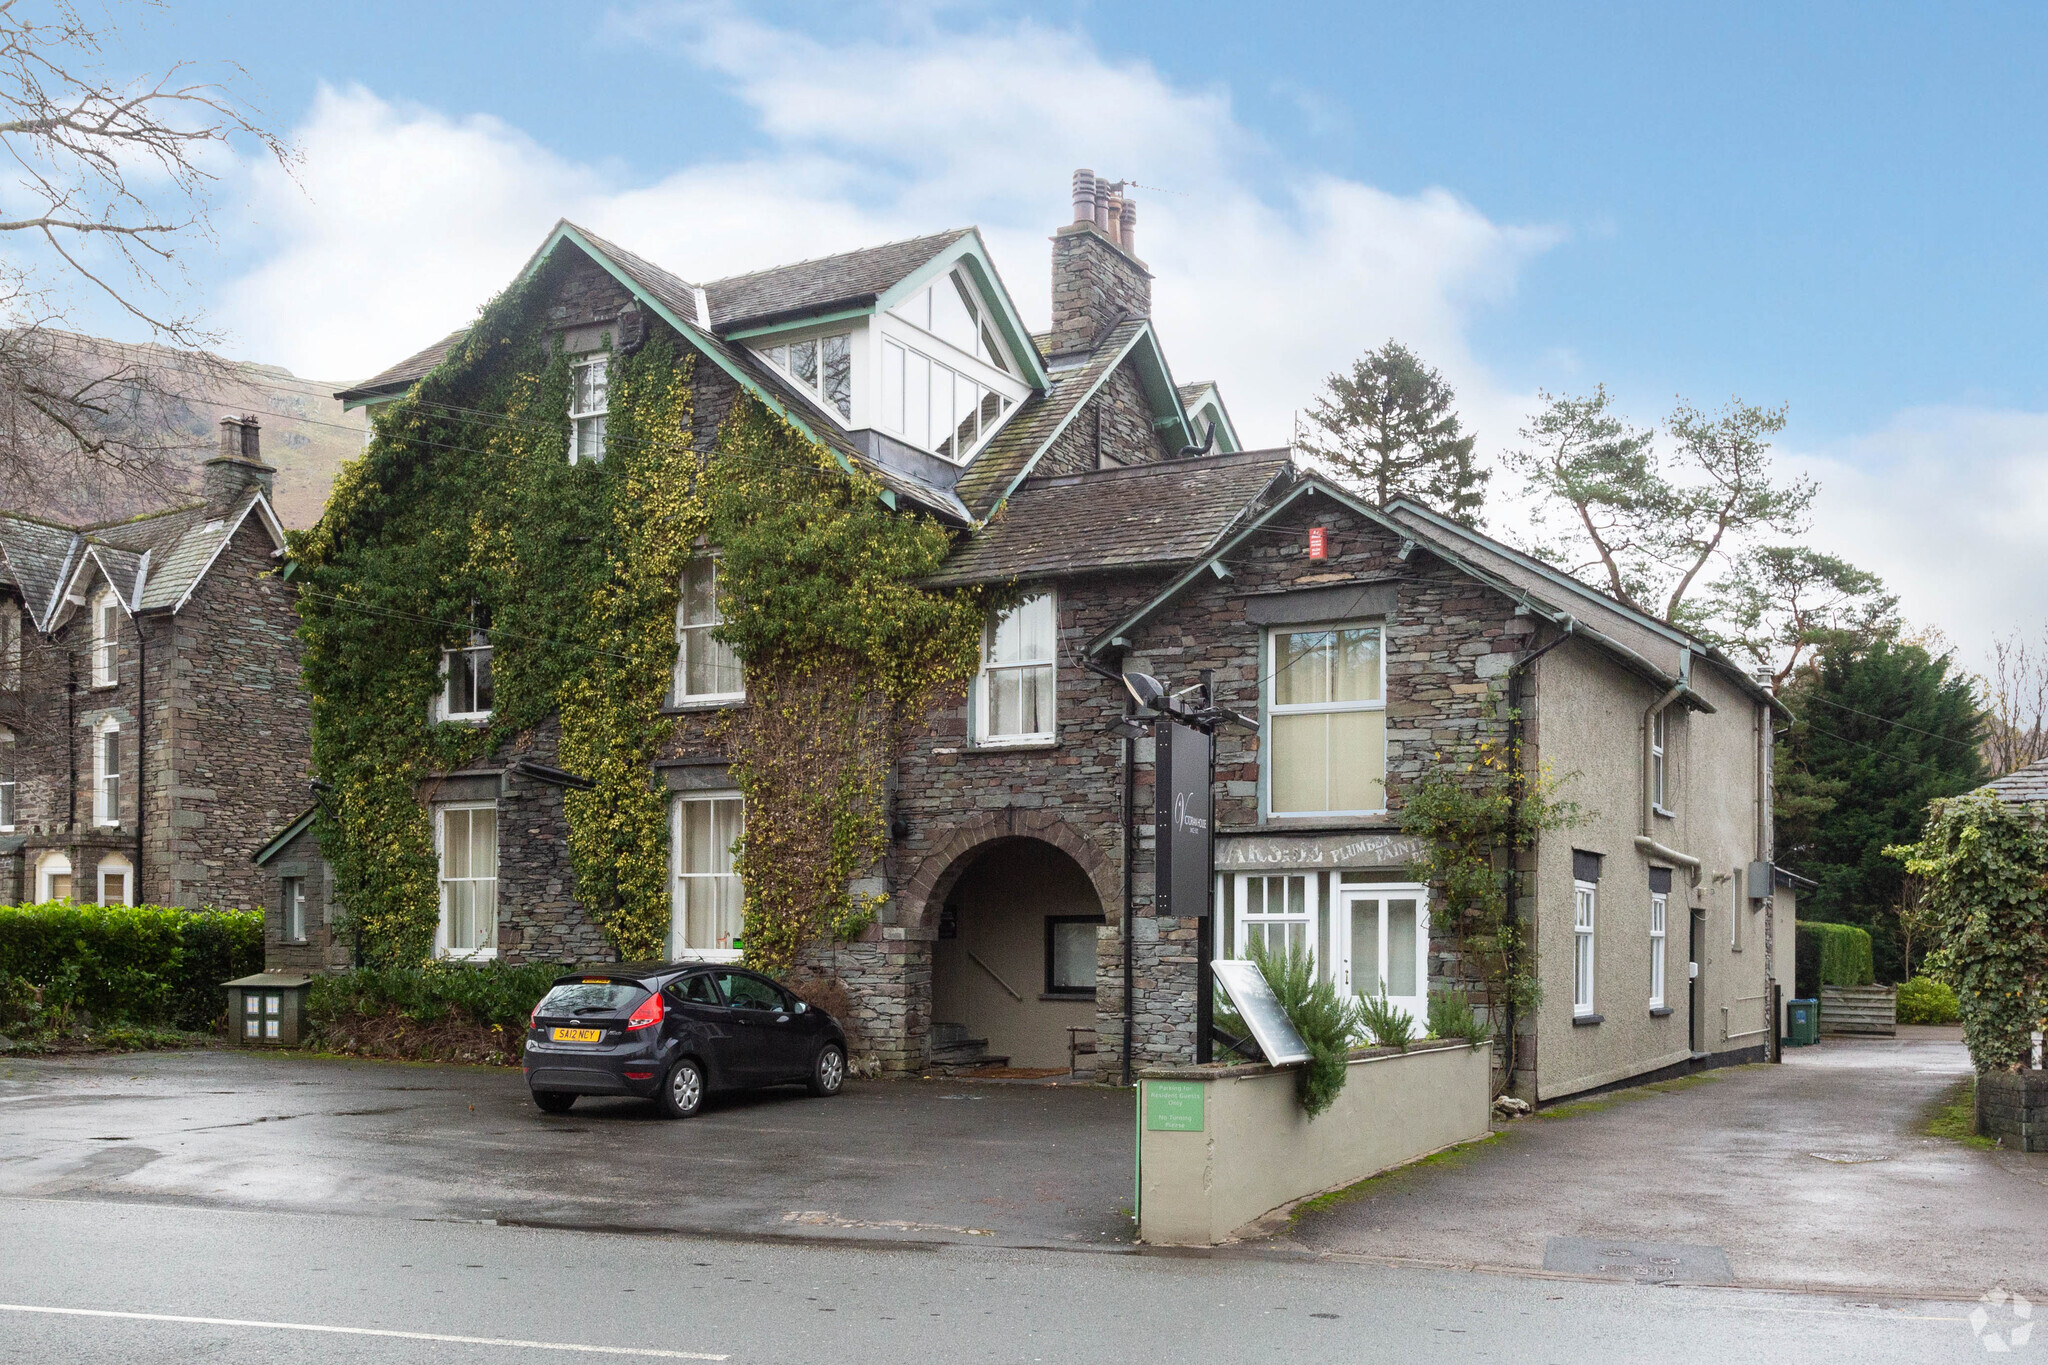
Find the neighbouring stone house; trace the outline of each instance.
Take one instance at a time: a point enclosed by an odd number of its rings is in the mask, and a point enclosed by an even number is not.
[[[110,524],[71,527],[0,510],[0,902],[59,900],[276,908],[275,890],[249,858],[307,800],[308,704],[301,690],[292,595],[280,577],[285,533],[269,501],[272,468],[262,462],[256,418],[223,419],[221,453],[205,463],[200,500]]]
[[[1470,983],[1455,937],[1434,921],[1398,819],[1406,782],[1521,738],[1528,760],[1574,776],[1568,794],[1593,815],[1527,853],[1519,882],[1545,985],[1542,1007],[1519,1023],[1517,1088],[1545,1099],[1645,1074],[1764,1055],[1777,962],[1769,867],[1771,695],[1725,656],[1487,537],[1406,502],[1378,509],[1279,450],[1243,450],[1215,383],[1177,384],[1151,320],[1152,276],[1136,253],[1134,203],[1080,171],[1071,222],[1053,234],[1051,326],[1034,333],[1020,319],[977,231],[961,230],[696,285],[564,222],[533,259],[534,306],[587,375],[570,398],[568,459],[601,458],[606,338],[664,334],[696,357],[695,438],[703,450],[743,389],[883,487],[889,505],[955,527],[958,547],[934,585],[1021,584],[1025,600],[987,625],[980,676],[906,736],[891,766],[891,851],[866,886],[889,898],[857,940],[817,948],[817,966],[843,982],[861,1047],[892,1071],[1002,1057],[1023,1066],[1065,1066],[1076,1043],[1093,1043],[1097,1065],[1143,1062],[1191,1059],[1203,907],[1154,903],[1151,739],[1119,735],[1129,705],[1118,671],[1148,672],[1177,692],[1211,676],[1217,701],[1257,720],[1218,734],[1214,952],[1233,956],[1251,939],[1305,943],[1344,990],[1386,994],[1420,1016],[1432,986]],[[421,788],[442,860],[439,953],[458,958],[561,962],[610,954],[569,873],[556,725]],[[674,732],[649,774],[671,797],[672,953],[735,958],[740,894],[725,851],[746,815],[708,720],[747,699],[741,669],[706,633],[719,617],[709,561],[679,582]],[[448,638],[437,715],[457,724],[487,713],[488,638]],[[458,333],[340,396],[353,406],[397,400],[437,366],[461,363]],[[318,881],[322,854],[303,820],[264,850],[279,874]],[[272,946],[275,965],[340,965],[346,953]]]

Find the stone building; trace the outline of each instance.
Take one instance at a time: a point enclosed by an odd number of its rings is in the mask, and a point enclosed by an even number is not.
[[[0,903],[54,899],[224,907],[277,905],[251,855],[307,800],[308,701],[301,691],[292,597],[280,576],[285,534],[269,500],[273,469],[262,461],[256,418],[224,419],[221,452],[205,464],[201,501],[111,524],[71,527],[0,511]]]
[[[891,1071],[989,1061],[1062,1068],[1083,1048],[1106,1065],[1191,1058],[1204,916],[1215,954],[1238,955],[1251,940],[1307,946],[1343,990],[1387,995],[1420,1018],[1431,988],[1477,980],[1409,869],[1417,847],[1399,828],[1405,786],[1432,768],[1465,766],[1519,738],[1526,760],[1578,775],[1570,793],[1593,817],[1528,851],[1517,882],[1541,963],[1544,1004],[1517,1024],[1515,1086],[1542,1099],[1669,1069],[1759,1055],[1770,1034],[1769,693],[1705,643],[1619,606],[1583,585],[1418,505],[1372,506],[1278,450],[1243,451],[1215,383],[1176,384],[1151,319],[1152,276],[1136,252],[1136,206],[1116,187],[1076,173],[1073,220],[1054,234],[1051,326],[1024,326],[977,231],[969,229],[695,285],[564,222],[532,261],[549,326],[598,378],[572,401],[570,458],[601,458],[603,339],[666,332],[697,356],[696,437],[705,449],[741,388],[884,486],[886,502],[957,528],[957,549],[934,585],[1018,584],[1024,602],[987,625],[980,676],[906,737],[892,767],[891,853],[866,886],[889,898],[858,940],[818,947],[816,966],[843,984],[858,1045]],[[605,954],[568,876],[552,726],[422,791],[443,857],[442,953],[455,958],[558,961]],[[707,633],[717,619],[714,560],[703,559],[679,587],[674,733],[651,775],[671,793],[672,953],[737,957],[739,889],[725,852],[746,816],[706,720],[746,701],[743,670]],[[1131,735],[1122,672],[1145,672],[1178,693],[1210,678],[1216,700],[1252,721],[1217,736],[1214,906],[1154,903],[1153,737]],[[391,401],[455,353],[458,333],[340,396],[354,406]],[[472,718],[462,669],[488,642],[450,639],[443,715]],[[272,850],[301,869],[319,860],[303,828]]]

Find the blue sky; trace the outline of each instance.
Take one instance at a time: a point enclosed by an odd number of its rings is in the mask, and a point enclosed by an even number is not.
[[[2048,603],[2048,552],[2035,532],[2048,505],[2048,404],[2041,353],[2045,11],[2023,7],[1907,5],[1056,5],[1027,8],[657,3],[603,7],[356,3],[344,6],[184,4],[129,43],[129,60],[231,55],[250,69],[309,156],[297,187],[252,167],[224,183],[221,254],[196,266],[239,353],[341,380],[369,372],[463,321],[563,213],[699,278],[964,222],[982,223],[1028,316],[1043,309],[1044,237],[1064,217],[1065,172],[1080,164],[1142,183],[1139,252],[1153,262],[1168,352],[1182,378],[1217,377],[1253,441],[1280,441],[1323,373],[1391,334],[1407,340],[1457,382],[1484,450],[1509,442],[1535,391],[1609,385],[1639,421],[1663,416],[1674,397],[1790,404],[1782,457],[1827,485],[1813,537],[1889,575],[1918,619],[1943,624],[1973,658],[1995,630],[2040,628]]]

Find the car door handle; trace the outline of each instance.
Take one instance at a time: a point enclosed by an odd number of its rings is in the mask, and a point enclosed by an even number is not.
[[[787,1014],[782,1014],[777,1017],[775,1022],[779,1024],[788,1024],[791,1020],[791,1016]]]

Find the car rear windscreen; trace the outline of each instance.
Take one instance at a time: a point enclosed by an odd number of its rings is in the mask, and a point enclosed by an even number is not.
[[[556,1016],[607,1015],[628,1013],[648,996],[648,991],[636,983],[607,981],[585,981],[556,985],[539,1005],[539,1014]]]

